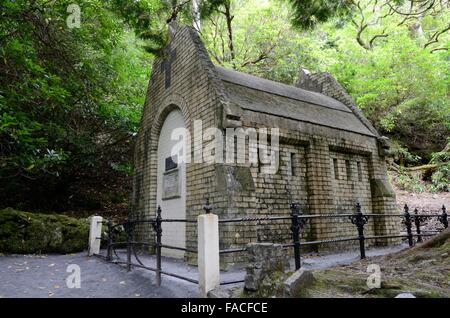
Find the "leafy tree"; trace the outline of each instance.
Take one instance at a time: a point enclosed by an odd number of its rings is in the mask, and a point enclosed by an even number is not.
[[[433,50],[425,46],[427,39],[439,30],[445,29],[446,20],[441,17],[449,14],[441,11],[421,17],[420,21],[425,36],[419,39],[408,26],[417,19],[397,14],[388,15],[374,23],[373,9],[374,1],[362,1],[357,3],[364,9],[364,22],[370,24],[360,36],[364,43],[372,43],[369,51],[355,40],[356,29],[352,19],[357,19],[350,5],[345,11],[341,6],[351,1],[329,2],[326,24],[315,19],[315,29],[293,30],[285,23],[292,14],[284,1],[268,1],[264,3],[240,0],[230,2],[230,14],[232,18],[233,46],[234,54],[231,54],[225,11],[214,14],[203,23],[202,36],[215,63],[290,84],[294,84],[300,66],[312,70],[330,71],[345,86],[364,112],[380,131],[398,141],[400,149],[405,149],[413,158],[420,158],[424,162],[429,160],[432,152],[441,150],[445,144],[445,138],[450,132],[448,93],[448,53],[444,50]],[[442,34],[435,45],[445,45],[446,34]],[[331,9],[339,11],[339,15],[332,15]],[[378,4],[389,7],[384,1]],[[379,37],[384,32],[390,36]],[[323,0],[314,3],[328,3]]]
[[[438,54],[422,49],[406,30],[386,40],[384,44],[376,47],[369,52],[362,50],[343,39],[339,40],[338,63],[328,66],[328,70],[336,76],[345,86],[356,100],[358,105],[381,132],[401,141],[412,153],[421,156],[424,161],[430,160],[430,152],[441,150],[445,145],[445,139],[450,133],[450,105],[448,101],[448,67],[447,52]]]
[[[37,209],[68,209],[83,206],[97,207],[96,198],[100,192],[111,191],[107,186],[125,187],[124,192],[129,191],[133,140],[139,124],[153,56],[160,53],[167,40],[168,22],[193,25],[193,0],[80,0],[76,2],[81,8],[81,28],[69,28],[67,23],[69,0],[5,0],[0,3],[0,188],[1,205],[15,205],[19,202]],[[331,72],[343,84],[376,127],[398,143],[399,152],[410,163],[431,159],[440,166],[433,178],[436,188],[443,190],[448,179],[448,150],[443,149],[450,131],[448,31],[449,12],[445,1],[305,0],[206,0],[199,2],[201,26],[196,25],[215,63],[290,84],[294,84],[300,67]],[[287,23],[291,19],[296,28]]]
[[[355,39],[360,46],[367,50],[372,49],[377,41],[395,33],[398,28],[407,27],[413,35],[424,39],[423,47],[428,48],[433,52],[440,50],[449,50],[446,46],[440,47],[438,43],[450,29],[448,4],[448,0],[437,1],[433,0],[387,0],[383,1],[373,0],[289,0],[293,10],[292,24],[296,27],[302,29],[310,29],[319,24],[334,18],[351,21],[355,29]],[[421,22],[431,15],[435,21],[444,21],[425,30]],[[396,18],[397,24],[388,28],[384,20],[391,20]]]
[[[221,7],[229,8],[231,1],[227,0],[144,0],[137,1],[121,0],[110,0],[112,3],[112,9],[118,16],[122,17],[125,22],[133,28],[139,37],[145,41],[145,49],[149,52],[156,54],[160,54],[162,49],[168,41],[168,24],[175,22],[179,24],[191,25],[195,25],[194,21],[199,18],[206,19],[215,13],[220,12]],[[199,29],[201,26],[195,26]]]
[[[326,22],[330,19],[337,16],[343,17],[348,15],[351,10],[352,1],[348,0],[287,0],[290,2],[292,9],[292,24],[296,27],[302,29],[310,29],[321,23]]]
[[[317,69],[319,64],[324,63],[328,56],[318,54],[326,44],[324,39],[319,36],[306,36],[291,28],[289,24],[289,8],[284,2],[274,1],[266,1],[264,4],[255,0],[231,1],[229,10],[219,6],[220,12],[213,14],[203,21],[201,35],[214,62],[225,67],[230,67],[259,76],[290,84],[294,84],[300,66]],[[228,23],[228,17],[232,17],[231,29]]]
[[[69,14],[67,9],[71,1],[16,0],[17,1],[2,1],[0,11],[0,181],[2,205],[22,201],[37,207],[52,208],[67,208],[67,200],[72,195],[70,185],[78,180],[104,178],[114,165],[125,164],[130,161],[130,144],[138,125],[149,72],[150,56],[141,50],[134,35],[108,8],[103,1],[89,0],[77,1],[81,8],[81,28],[68,28],[66,21]]]

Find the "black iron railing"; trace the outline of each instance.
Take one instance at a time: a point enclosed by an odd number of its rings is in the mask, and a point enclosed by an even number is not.
[[[198,284],[198,280],[175,273],[164,271],[162,267],[162,248],[183,251],[189,253],[197,253],[197,250],[163,244],[162,239],[163,232],[162,227],[162,223],[198,223],[194,220],[182,219],[163,219],[161,215],[161,209],[158,205],[155,218],[136,220],[131,219],[125,222],[113,225],[111,218],[106,222],[107,228],[107,233],[106,237],[107,245],[107,252],[106,257],[99,255],[95,255],[110,262],[125,266],[127,271],[131,271],[132,267],[141,268],[155,272],[156,276],[156,285],[160,287],[162,275],[170,276],[193,283]],[[135,229],[138,224],[150,224],[154,230],[155,236],[154,242],[137,241],[133,240]],[[137,246],[145,246],[155,248],[156,263],[155,267],[145,265],[139,257],[136,250]],[[114,228],[124,227],[126,235],[126,241],[120,241],[114,242]],[[126,250],[126,261],[122,261],[115,249],[119,246],[125,246]],[[136,262],[131,261],[134,255]]]
[[[286,220],[291,220],[290,230],[292,235],[292,243],[282,244],[284,248],[293,248],[295,265],[296,270],[301,268],[301,247],[306,246],[354,241],[359,241],[360,259],[366,258],[366,240],[383,239],[406,238],[410,247],[415,246],[414,237],[416,237],[418,242],[422,242],[422,237],[435,235],[441,231],[426,231],[426,233],[421,230],[422,223],[431,218],[437,218],[444,228],[448,228],[448,216],[444,205],[441,214],[419,214],[416,208],[412,216],[409,212],[409,207],[405,205],[403,214],[377,214],[373,213],[367,214],[363,214],[361,210],[361,205],[357,202],[355,213],[349,214],[326,214],[304,215],[300,214],[300,208],[298,203],[291,203],[291,214],[287,216],[253,217],[248,217],[229,219],[222,219],[218,222],[222,224],[228,223],[249,222],[259,222],[263,221],[274,222]],[[347,218],[356,228],[357,232],[357,236],[313,241],[301,241],[301,235],[307,221],[313,219],[322,219],[325,218]],[[390,217],[398,217],[402,219],[406,229],[406,234],[392,235],[379,235],[365,236],[364,229],[370,218],[387,218]],[[222,249],[220,253],[225,254],[245,252],[247,247],[237,248]],[[221,285],[243,282],[243,280],[239,281],[227,282],[222,282]],[[414,222],[416,234],[413,234],[412,223]]]
[[[410,214],[408,205],[404,205],[404,213],[390,214],[363,213],[360,204],[355,204],[355,213],[323,214],[301,214],[299,203],[291,203],[290,208],[290,214],[277,216],[249,216],[238,218],[219,219],[219,225],[234,223],[257,223],[265,221],[271,223],[286,221],[290,221],[291,242],[282,244],[285,249],[293,249],[295,269],[301,269],[301,258],[302,246],[307,246],[354,241],[359,242],[360,259],[366,258],[366,240],[383,239],[406,238],[410,247],[414,246],[416,242],[422,242],[424,237],[435,235],[439,230],[423,231],[422,226],[427,219],[435,218],[442,224],[444,229],[448,227],[448,217],[445,206],[442,207],[442,213],[436,214],[419,214],[417,208]],[[162,270],[162,248],[184,251],[184,252],[196,254],[198,250],[162,244],[162,223],[197,223],[197,220],[179,219],[164,219],[161,215],[161,208],[158,206],[155,218],[136,220],[131,219],[126,222],[113,225],[111,218],[106,223],[107,227],[106,244],[106,256],[96,255],[108,261],[125,266],[129,272],[134,267],[155,271],[157,287],[161,285],[161,278],[163,274],[197,284],[199,280]],[[347,219],[356,227],[356,236],[310,241],[302,240],[302,233],[308,221],[315,219]],[[374,235],[366,236],[363,228],[374,218],[400,218],[406,229],[406,234],[390,235]],[[138,224],[150,224],[154,230],[155,236],[154,242],[137,241],[133,240],[135,229]],[[154,267],[144,265],[137,254],[136,249],[139,245],[155,248],[156,266]],[[126,241],[114,241],[114,231],[121,226],[126,230]],[[220,249],[219,254],[227,254],[245,252],[247,247]],[[126,261],[122,261],[116,251],[118,246],[126,247]],[[206,213],[211,213],[214,209],[207,199],[204,209]],[[220,283],[224,285],[244,282],[242,280],[236,280]],[[136,262],[131,261],[133,253]]]
[[[300,214],[299,204],[293,203],[291,206],[291,212],[290,216],[254,217],[248,217],[229,219],[220,219],[219,223],[255,222],[266,221],[273,222],[285,220],[291,220],[291,224],[290,228],[292,235],[292,243],[283,244],[284,247],[292,247],[294,250],[295,266],[297,270],[301,267],[300,250],[301,246],[325,244],[352,241],[359,241],[360,258],[365,259],[365,241],[375,239],[406,238],[410,247],[415,246],[414,237],[416,237],[418,242],[422,242],[422,238],[426,236],[431,236],[441,232],[438,230],[429,230],[424,233],[421,229],[423,222],[431,218],[436,218],[442,224],[444,229],[448,227],[448,217],[445,206],[442,207],[442,213],[438,214],[419,214],[416,208],[412,216],[409,212],[409,207],[405,205],[403,214],[377,214],[373,213],[363,214],[361,210],[361,206],[358,202],[355,207],[356,211],[352,214],[326,214],[304,215]],[[324,240],[308,241],[301,241],[301,233],[308,220],[319,218],[348,218],[352,224],[356,227],[357,232],[357,236]],[[379,235],[365,236],[364,229],[370,218],[391,218],[396,217],[402,218],[406,229],[406,234],[392,235]],[[234,253],[246,251],[245,247],[243,248],[236,248],[224,249],[219,252],[222,254]],[[416,234],[413,234],[412,222],[414,222]]]

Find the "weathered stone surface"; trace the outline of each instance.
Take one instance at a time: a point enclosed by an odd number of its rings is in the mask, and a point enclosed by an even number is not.
[[[314,283],[314,278],[313,274],[309,271],[303,269],[299,269],[290,276],[284,283],[286,297],[300,297],[305,294],[307,288]]]
[[[373,126],[365,117],[360,109],[356,105],[353,98],[350,96],[342,86],[330,73],[324,72],[311,73],[301,68],[298,81],[296,85],[297,87],[323,94],[341,102],[347,106],[355,115],[374,135],[379,136],[379,134]]]
[[[379,179],[371,179],[370,185],[371,184],[372,197],[395,197],[395,193],[392,188],[388,181]]]
[[[232,290],[223,287],[219,287],[217,288],[212,290],[208,292],[207,297],[210,298],[230,298],[232,295]]]
[[[245,289],[249,291],[258,291],[264,283],[266,286],[271,285],[270,279],[263,282],[268,276],[279,273],[284,273],[289,267],[289,260],[281,244],[263,243],[252,243],[247,245],[248,264],[246,268]]]

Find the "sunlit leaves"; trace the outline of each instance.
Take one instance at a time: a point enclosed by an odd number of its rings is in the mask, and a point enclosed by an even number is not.
[[[79,171],[97,167],[103,164],[99,159],[98,153],[106,151],[98,136],[107,136],[104,143],[113,143],[119,139],[129,147],[126,139],[137,131],[151,66],[151,56],[145,53],[133,32],[115,13],[109,2],[97,0],[81,0],[77,2],[81,9],[81,28],[68,28],[66,24],[67,7],[72,1],[39,1],[18,1],[3,1],[1,5],[0,39],[2,43],[0,50],[0,180],[8,180],[12,177],[41,178],[67,176]],[[106,148],[108,152],[104,158],[128,162],[129,158],[122,155],[123,148],[119,142],[116,147]]]

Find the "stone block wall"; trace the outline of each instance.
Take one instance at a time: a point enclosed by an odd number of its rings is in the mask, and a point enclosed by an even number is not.
[[[259,172],[257,167],[250,167],[255,185],[255,192],[236,192],[232,196],[235,203],[229,211],[233,217],[249,215],[288,215],[290,211],[289,206],[292,201],[300,201],[302,214],[350,214],[355,212],[355,205],[357,201],[361,204],[363,213],[376,213],[389,214],[396,213],[395,196],[390,192],[378,197],[373,195],[373,180],[387,180],[384,158],[379,156],[376,138],[330,128],[304,123],[300,124],[296,121],[250,111],[245,111],[242,118],[244,127],[281,127],[280,150],[280,170],[274,175],[267,175]],[[257,241],[265,241],[264,233],[269,233],[266,240],[278,243],[291,242],[290,221],[276,223],[270,223],[242,226],[234,225],[232,239],[222,241],[223,248],[235,248],[242,247],[246,240]],[[353,237],[357,235],[356,227],[346,218],[312,219],[303,232],[302,240],[331,240],[343,237]],[[365,230],[366,236],[377,235],[397,234],[401,220],[394,218],[370,218]],[[354,248],[359,242],[335,243],[318,246],[320,250],[331,249]],[[291,176],[289,169],[292,151],[297,155],[296,177]],[[240,260],[234,255],[223,255],[227,263]],[[367,240],[366,246],[383,243],[382,241]],[[336,159],[338,178],[335,177],[334,159]],[[225,232],[223,237],[230,237]]]
[[[218,78],[214,76],[215,69],[196,31],[187,27],[178,29],[172,36],[169,44],[170,50],[166,52],[165,56],[156,59],[154,63],[143,114],[135,148],[135,164],[134,189],[132,198],[133,208],[131,217],[141,219],[155,217],[157,205],[156,201],[157,181],[157,149],[159,132],[167,115],[175,109],[180,109],[192,137],[195,138],[194,125],[194,120],[202,120],[204,128],[219,126],[221,121],[221,111],[225,104],[223,93],[219,91]],[[186,219],[196,219],[197,215],[204,213],[203,206],[206,198],[210,198],[212,203],[219,206],[222,201],[216,200],[215,165],[207,165],[200,163],[189,163],[187,169]],[[197,242],[197,235],[196,224],[188,223],[186,227],[186,248],[196,248]],[[141,224],[136,232],[136,237],[141,240],[154,241],[154,232],[149,224]],[[169,59],[171,60],[171,81],[168,87],[165,71],[161,65]],[[172,53],[176,51],[176,57],[171,59]],[[164,210],[161,215],[164,219]]]

